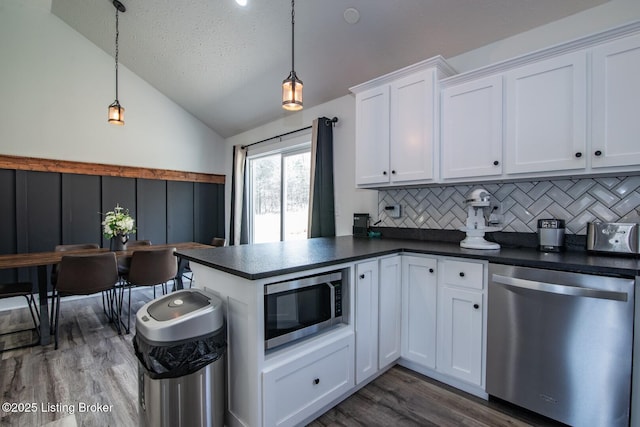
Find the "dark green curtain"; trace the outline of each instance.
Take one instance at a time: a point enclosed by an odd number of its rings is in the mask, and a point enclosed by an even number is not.
[[[333,121],[324,116],[313,121],[311,157],[311,175],[308,238],[335,236],[335,219],[333,165]]]

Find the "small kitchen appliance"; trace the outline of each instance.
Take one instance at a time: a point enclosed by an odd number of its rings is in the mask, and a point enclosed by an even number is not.
[[[367,213],[354,213],[353,220],[353,236],[358,237],[368,237],[368,232],[370,219],[370,215]]]
[[[565,232],[565,221],[561,219],[538,219],[538,232],[539,250],[545,252],[558,252],[563,249]]]
[[[484,239],[485,232],[500,231],[500,227],[486,225],[485,210],[491,209],[491,195],[485,189],[479,188],[471,191],[467,197],[466,201],[468,212],[468,216],[465,227],[459,229],[466,232],[466,237],[460,243],[461,248],[478,249],[500,249],[500,244],[493,242],[489,242]]]
[[[636,223],[618,223],[596,222],[589,222],[587,229],[587,251],[608,252],[622,254],[640,254],[640,241],[639,237],[640,229],[640,225]]]

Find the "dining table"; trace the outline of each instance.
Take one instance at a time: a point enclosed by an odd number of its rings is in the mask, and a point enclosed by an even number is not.
[[[83,255],[95,253],[108,252],[108,248],[94,248],[66,251],[60,251],[38,252],[0,255],[0,269],[5,269],[37,267],[37,280],[39,300],[39,313],[40,345],[46,345],[51,342],[50,331],[50,325],[48,313],[48,278],[47,267],[61,262],[63,256],[74,255]],[[180,242],[182,243],[157,244],[142,246],[115,252],[117,259],[130,258],[134,251],[159,249],[163,248],[188,249],[196,249],[209,248],[213,246],[195,242]],[[174,282],[174,290],[184,288],[182,279],[187,262],[177,254],[178,260],[178,270]]]

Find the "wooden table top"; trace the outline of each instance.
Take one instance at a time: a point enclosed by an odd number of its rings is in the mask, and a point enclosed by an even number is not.
[[[33,267],[56,264],[60,262],[63,256],[68,255],[82,255],[95,253],[108,252],[110,249],[102,248],[96,249],[87,249],[72,251],[60,251],[40,252],[16,254],[10,254],[0,255],[0,269],[12,268]],[[194,249],[209,248],[213,246],[195,242],[181,242],[183,243],[163,244],[154,244],[146,246],[137,246],[131,249],[116,252],[116,257],[124,257],[131,256],[134,251],[141,250],[149,250],[173,247],[177,249]]]

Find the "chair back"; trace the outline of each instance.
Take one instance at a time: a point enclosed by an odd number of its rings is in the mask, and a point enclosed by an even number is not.
[[[149,240],[129,240],[127,243],[127,249],[134,248],[132,247],[148,246],[152,245],[151,241]]]
[[[60,293],[78,295],[88,295],[113,288],[119,279],[115,252],[103,252],[101,253],[86,255],[67,255],[63,256],[59,266],[57,282],[57,289]]]
[[[218,247],[225,246],[226,244],[226,240],[225,238],[215,237],[212,240],[211,245],[214,246]]]
[[[100,245],[93,243],[89,243],[87,244],[71,244],[57,245],[54,250],[57,252],[64,251],[70,251],[88,249],[99,249]]]
[[[177,274],[177,258],[174,254],[176,248],[164,248],[162,249],[147,249],[134,251],[131,258],[131,263],[128,276],[128,280],[131,284],[139,286],[146,285],[154,285],[164,283],[175,278]]]

